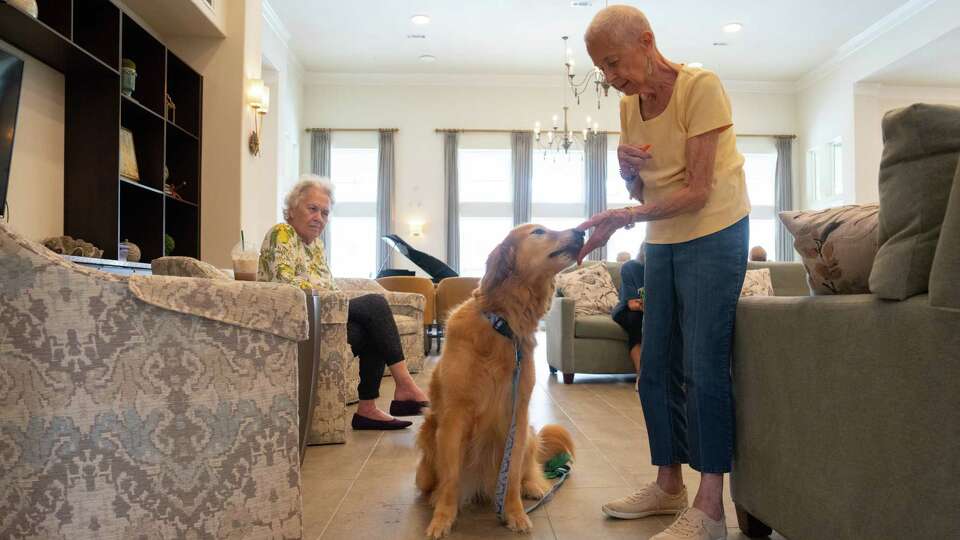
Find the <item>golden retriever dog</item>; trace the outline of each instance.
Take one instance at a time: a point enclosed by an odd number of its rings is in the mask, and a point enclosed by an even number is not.
[[[446,325],[447,340],[440,360],[432,375],[429,388],[431,404],[416,440],[422,455],[416,475],[416,485],[434,506],[433,518],[426,531],[428,538],[441,538],[449,533],[463,501],[490,501],[494,499],[498,473],[511,420],[513,376],[516,362],[514,343],[496,331],[484,314],[493,313],[505,319],[511,328],[522,352],[522,368],[518,394],[516,430],[504,505],[505,525],[513,531],[528,532],[533,525],[523,509],[522,497],[541,498],[551,486],[543,474],[542,464],[563,451],[573,455],[573,444],[569,433],[562,426],[546,425],[536,434],[528,423],[528,407],[535,380],[533,357],[537,324],[546,312],[554,292],[554,276],[574,262],[583,244],[583,232],[576,230],[552,231],[538,225],[529,224],[516,227],[489,255],[484,276],[471,298],[454,310]]]

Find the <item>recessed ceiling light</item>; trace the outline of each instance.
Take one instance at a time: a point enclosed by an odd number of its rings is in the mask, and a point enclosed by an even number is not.
[[[692,62],[688,64],[689,67],[694,68],[703,68],[703,63],[699,62]]]
[[[428,15],[422,14],[417,14],[411,17],[411,23],[418,25],[424,25],[429,24],[431,19]]]
[[[743,29],[743,24],[736,22],[725,24],[722,28],[725,33],[737,33]]]
[[[436,61],[436,57],[432,55],[426,54],[419,56],[419,60],[424,63],[432,63]]]

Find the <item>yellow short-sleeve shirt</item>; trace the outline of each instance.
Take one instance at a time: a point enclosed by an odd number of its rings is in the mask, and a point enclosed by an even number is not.
[[[683,66],[678,75],[670,101],[662,114],[645,121],[641,115],[639,95],[625,96],[620,101],[621,125],[621,143],[639,145],[650,144],[652,159],[647,161],[640,173],[644,189],[644,203],[661,202],[686,185],[687,158],[686,145],[688,139],[719,128],[728,127],[720,133],[714,170],[713,187],[705,207],[697,211],[647,223],[646,242],[657,244],[681,243],[705,236],[721,230],[735,223],[750,213],[750,207],[743,168],[744,159],[737,149],[729,99],[718,77],[710,71]]]

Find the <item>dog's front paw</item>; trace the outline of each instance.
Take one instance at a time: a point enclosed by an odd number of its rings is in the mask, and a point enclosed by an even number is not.
[[[512,531],[520,533],[529,533],[532,529],[532,522],[526,513],[521,509],[520,511],[510,512],[507,513],[506,518],[505,525]]]
[[[538,481],[529,480],[522,483],[522,495],[524,498],[537,500],[542,499],[546,492],[546,490]]]
[[[450,533],[455,517],[455,516],[446,512],[439,511],[435,511],[431,522],[426,530],[426,537],[432,540],[436,540],[445,537]]]

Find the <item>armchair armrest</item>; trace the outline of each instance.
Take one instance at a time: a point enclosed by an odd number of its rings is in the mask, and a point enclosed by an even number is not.
[[[407,316],[422,320],[426,302],[425,297],[421,294],[417,293],[395,292],[386,292],[384,294],[393,314]]]
[[[552,299],[551,306],[546,316],[547,352],[547,359],[550,366],[565,373],[574,373],[574,336],[575,314],[575,300],[559,296]]]
[[[345,441],[345,431],[347,412],[345,405],[348,393],[348,366],[352,359],[352,352],[347,341],[348,296],[340,291],[311,290],[305,292],[310,326],[309,339],[300,344],[301,403],[312,403],[312,407],[301,409],[301,421],[305,423],[301,428],[301,443],[320,444],[341,443]],[[312,361],[303,362],[306,357]]]

